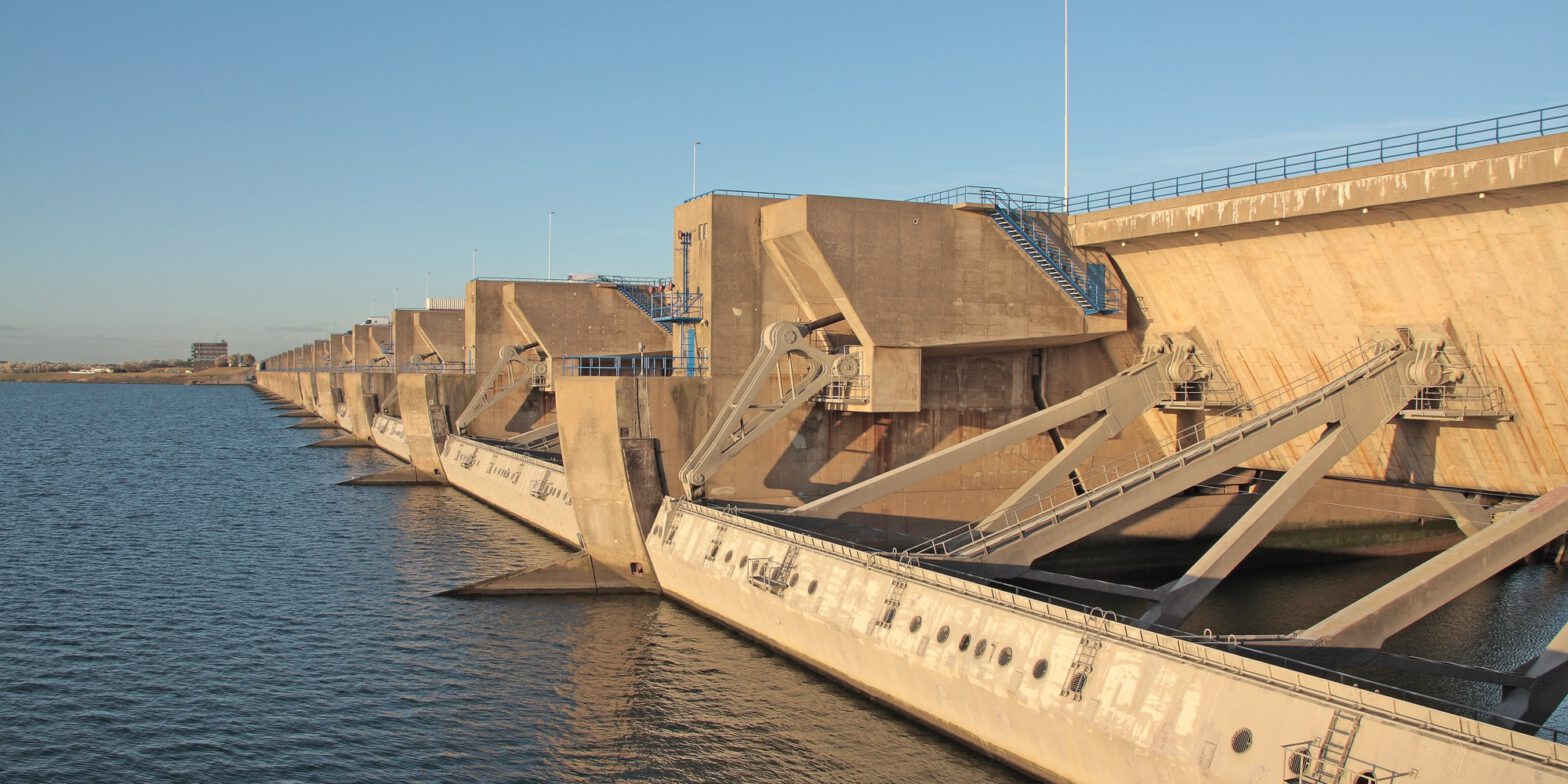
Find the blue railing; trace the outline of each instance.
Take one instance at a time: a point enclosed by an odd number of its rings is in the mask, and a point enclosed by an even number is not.
[[[997,204],[998,195],[1005,195],[1020,209],[1041,212],[1061,212],[1063,207],[1062,197],[1033,194],[1024,194],[1007,192],[993,186],[968,185],[906,199],[911,202],[938,204]]]
[[[564,358],[563,375],[585,377],[657,376],[695,376],[707,371],[706,357],[697,357],[657,355],[589,355],[584,356],[568,356]]]
[[[714,189],[686,199],[683,203],[692,201],[712,195],[727,195],[774,199],[789,199],[801,195],[793,193],[769,192],[728,189]]]
[[[1032,204],[1027,210],[1076,214],[1195,194],[1490,145],[1568,131],[1568,104],[1329,148],[1074,196],[1064,202],[1062,197],[1020,194],[1014,195]],[[986,197],[1000,189],[984,186],[963,186],[907,199],[914,202],[955,204],[964,202],[995,203]]]
[[[633,278],[613,276],[600,276],[600,281],[614,284],[620,292],[654,321],[666,326],[667,331],[669,323],[692,323],[702,320],[702,293],[675,290],[672,278]]]
[[[1072,196],[1068,204],[1068,213],[1079,213],[1320,173],[1471,148],[1568,131],[1568,104],[1335,147],[1092,193]]]

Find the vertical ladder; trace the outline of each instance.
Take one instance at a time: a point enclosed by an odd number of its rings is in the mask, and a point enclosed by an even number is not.
[[[1068,672],[1060,696],[1069,696],[1075,701],[1081,701],[1088,677],[1094,668],[1094,661],[1103,644],[1100,638],[1087,632],[1081,639]]]
[[[728,527],[724,525],[718,525],[710,542],[710,546],[708,552],[705,557],[705,562],[711,562],[715,561]]]
[[[904,592],[909,584],[906,580],[894,578],[884,602],[882,610],[875,623],[876,627],[883,628],[890,627],[900,605]]]
[[[1316,780],[1328,784],[1339,784],[1350,758],[1349,754],[1361,721],[1361,715],[1336,709],[1332,716],[1313,769],[1313,775]]]

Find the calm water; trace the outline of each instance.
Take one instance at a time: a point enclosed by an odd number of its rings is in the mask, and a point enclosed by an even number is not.
[[[393,465],[373,450],[297,449],[319,437],[319,431],[292,431],[247,388],[29,384],[0,385],[0,780],[21,781],[906,781],[911,780],[1018,781],[1010,772],[827,683],[675,605],[649,597],[542,597],[469,601],[431,597],[439,589],[558,557],[557,545],[455,491],[439,488],[350,488],[333,483]]]
[[[0,384],[0,778],[6,781],[843,781],[1017,781],[1015,774],[823,681],[673,604],[648,597],[540,597],[461,601],[431,595],[469,580],[551,560],[564,551],[543,537],[449,488],[344,488],[335,482],[395,465],[374,450],[299,449],[322,431],[292,431],[248,389],[70,384]],[[1510,667],[1540,648],[1568,617],[1568,584],[1560,570],[1543,566],[1514,570],[1482,586],[1392,641],[1393,649]],[[1287,631],[1302,627],[1410,565],[1391,562],[1240,575],[1222,586],[1191,624],[1217,631]],[[1478,705],[1497,698],[1496,688],[1406,681]],[[1568,714],[1560,709],[1552,724],[1568,729]]]

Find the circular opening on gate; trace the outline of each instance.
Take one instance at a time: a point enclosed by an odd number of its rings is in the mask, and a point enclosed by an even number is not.
[[[725,563],[730,563],[733,558],[733,550],[731,550],[726,552],[724,559]]]
[[[916,632],[921,628],[922,622],[922,616],[916,616],[911,621],[909,625],[909,631],[912,633]]]
[[[1048,670],[1048,661],[1044,657],[1035,662],[1032,672],[1034,679],[1040,679],[1044,677]]]
[[[897,609],[896,607],[890,607],[885,611],[881,621],[882,626],[890,626],[893,620],[896,615]]]
[[[998,659],[997,662],[999,666],[1006,666],[1011,662],[1013,655],[1010,648],[1003,648],[998,655]]]
[[[982,639],[976,644],[974,656],[978,658],[982,657],[987,649],[989,643],[984,639]]]
[[[808,595],[814,594],[818,587],[818,581],[814,579],[808,584],[807,591]]]
[[[1086,684],[1087,677],[1085,673],[1080,672],[1074,674],[1071,679],[1069,685],[1069,691],[1076,693],[1081,692]]]
[[[937,634],[936,639],[938,643],[945,643],[950,635],[950,627],[945,625],[940,628]]]
[[[654,537],[659,537],[662,533],[662,526],[656,526],[652,529],[651,534]]]
[[[739,566],[743,568],[746,567],[749,561],[749,556],[743,556],[739,562]]]
[[[961,638],[958,645],[959,652],[966,651],[969,647],[971,640],[971,635],[966,633]]]
[[[1250,749],[1253,742],[1253,735],[1250,729],[1246,728],[1242,728],[1235,732],[1231,740],[1231,745],[1234,752],[1239,753],[1243,753]]]
[[[788,582],[788,586],[792,588],[798,583],[799,578],[799,574],[792,574]]]

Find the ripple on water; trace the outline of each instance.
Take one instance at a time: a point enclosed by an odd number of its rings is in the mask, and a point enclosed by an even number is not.
[[[433,596],[454,585],[559,557],[561,547],[449,488],[344,488],[335,482],[395,464],[372,450],[299,449],[320,434],[282,429],[273,413],[245,388],[0,384],[0,475],[27,479],[0,483],[0,597],[0,765],[6,781],[371,781],[400,780],[730,782],[739,780],[871,782],[939,778],[972,782],[1017,780],[1013,774],[852,696],[678,607],[647,597],[455,601]]]

